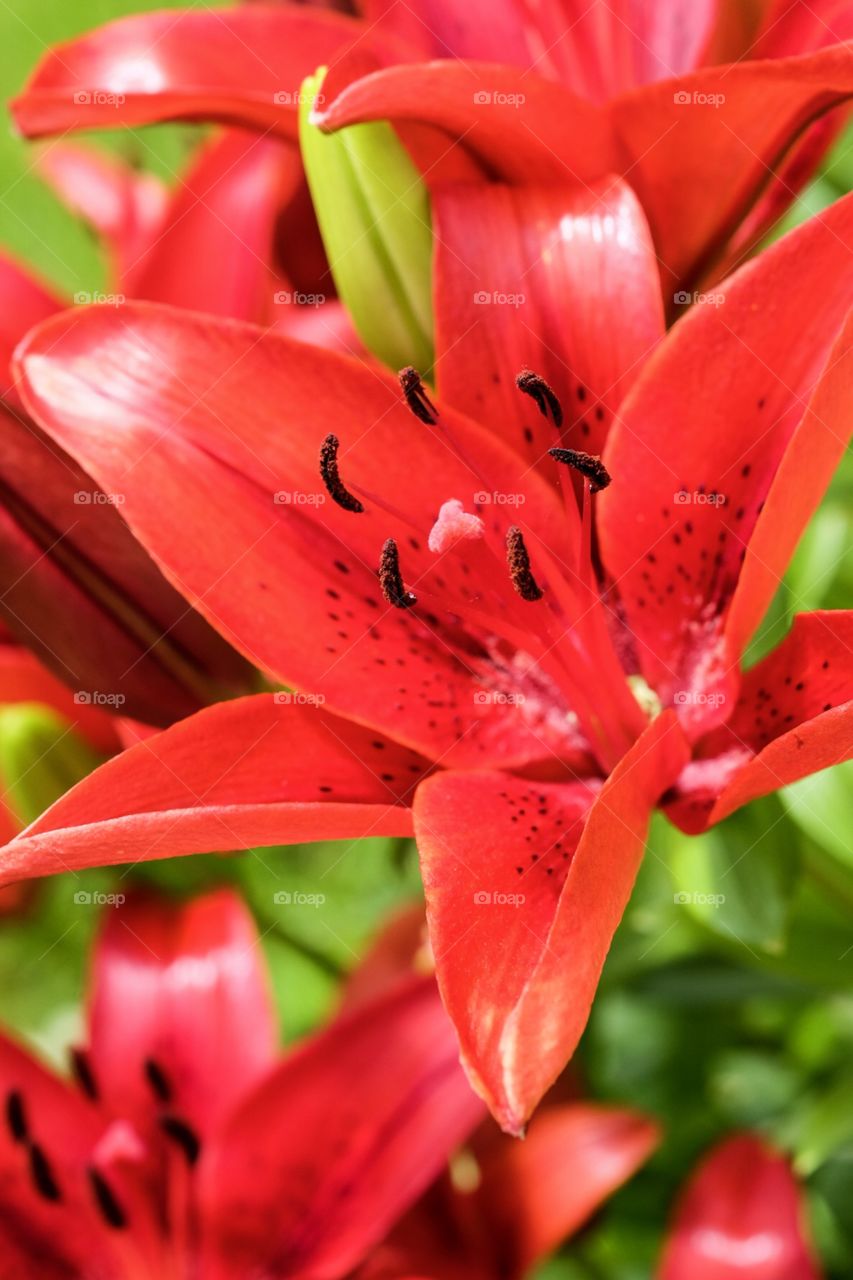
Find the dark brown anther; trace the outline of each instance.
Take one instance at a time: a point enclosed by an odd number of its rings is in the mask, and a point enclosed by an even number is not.
[[[611,482],[611,477],[599,456],[560,447],[556,447],[549,450],[550,455],[557,461],[572,467],[590,481],[590,493],[594,494],[606,488]]]
[[[419,374],[413,367],[409,366],[399,371],[398,378],[408,406],[412,412],[419,420],[428,425],[433,425],[438,419],[438,410],[429,398]]]
[[[63,1198],[51,1166],[41,1147],[34,1143],[30,1143],[29,1150],[30,1170],[34,1186],[39,1195],[50,1202],[58,1202]]]
[[[516,592],[526,601],[536,601],[542,598],[543,592],[537,583],[531,571],[528,553],[521,530],[514,526],[508,530],[506,537],[507,562],[511,579]]]
[[[154,1059],[149,1058],[144,1061],[144,1074],[153,1094],[159,1102],[168,1103],[172,1096],[172,1087],[166,1074]]]
[[[333,434],[328,434],[323,442],[320,453],[320,473],[329,496],[344,510],[355,513],[364,512],[364,507],[360,500],[347,490],[340,477],[338,466],[339,439]]]
[[[164,1134],[182,1150],[190,1167],[195,1164],[200,1153],[200,1140],[194,1129],[179,1117],[168,1115],[160,1117],[159,1124]]]
[[[88,1054],[83,1050],[75,1047],[71,1049],[70,1059],[73,1075],[83,1093],[92,1101],[97,1101],[99,1096],[97,1085],[91,1066]]]
[[[547,382],[540,376],[528,369],[524,369],[517,375],[516,385],[521,392],[529,396],[534,400],[543,416],[550,419],[557,428],[561,427],[563,422],[563,413],[561,404],[556,394]]]
[[[383,546],[379,568],[379,581],[382,594],[387,602],[397,608],[409,608],[417,603],[417,596],[405,589],[400,571],[397,544],[393,538],[388,538]]]
[[[17,1090],[11,1090],[7,1096],[6,1103],[6,1119],[8,1128],[13,1139],[17,1143],[24,1143],[28,1137],[28,1128],[23,1098],[22,1094]]]
[[[107,1181],[97,1169],[90,1167],[87,1171],[90,1184],[96,1204],[107,1225],[114,1229],[119,1230],[126,1228],[128,1224],[126,1214]]]

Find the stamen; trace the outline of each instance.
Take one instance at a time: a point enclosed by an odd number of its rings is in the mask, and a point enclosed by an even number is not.
[[[82,1091],[91,1101],[98,1101],[99,1092],[88,1055],[81,1049],[74,1047],[71,1051],[71,1064],[74,1077]]]
[[[144,1074],[151,1089],[158,1101],[168,1103],[172,1096],[172,1089],[168,1077],[156,1061],[150,1058],[145,1060],[144,1067]]]
[[[26,1141],[28,1136],[28,1128],[23,1098],[22,1094],[17,1090],[13,1090],[7,1095],[6,1104],[6,1116],[7,1124],[13,1139],[16,1143],[22,1143]]]
[[[398,375],[399,381],[409,408],[418,419],[428,425],[433,425],[437,420],[439,412],[428,396],[418,372],[413,367],[409,366],[401,370]]]
[[[556,394],[547,382],[540,376],[528,369],[524,369],[517,375],[516,385],[521,392],[531,397],[536,403],[542,415],[546,418],[550,417],[556,427],[561,427],[563,422],[563,413],[561,404]]]
[[[87,1170],[89,1180],[97,1206],[107,1224],[111,1227],[118,1230],[126,1228],[128,1224],[126,1213],[117,1199],[106,1179],[93,1166]]]
[[[611,482],[612,478],[601,460],[600,456],[587,454],[583,452],[565,448],[556,447],[549,450],[549,454],[557,461],[572,467],[590,481],[590,493],[594,494],[606,488]]]
[[[543,592],[537,583],[531,571],[528,553],[521,530],[513,526],[506,533],[507,562],[511,579],[516,592],[526,601],[536,601],[542,598]]]
[[[340,444],[339,439],[333,434],[328,434],[323,442],[320,453],[320,473],[325,486],[331,498],[343,509],[350,512],[359,513],[365,511],[362,502],[347,490],[340,477],[337,457]]]
[[[417,603],[417,596],[405,589],[399,567],[399,559],[397,546],[394,538],[388,538],[384,544],[381,555],[379,569],[379,580],[382,593],[387,602],[397,608],[409,608]]]
[[[51,1166],[41,1147],[33,1142],[29,1148],[30,1170],[35,1189],[44,1199],[54,1202],[61,1201],[62,1195]]]
[[[164,1116],[159,1119],[160,1126],[165,1135],[175,1143],[183,1152],[189,1165],[194,1165],[198,1158],[200,1151],[200,1140],[194,1129],[180,1118],[173,1116]]]

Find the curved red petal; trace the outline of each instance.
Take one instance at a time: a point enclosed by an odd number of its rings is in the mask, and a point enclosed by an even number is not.
[[[206,1277],[228,1280],[236,1274],[282,1274],[297,1280],[347,1274],[437,1175],[453,1151],[482,1117],[482,1105],[471,1092],[458,1061],[458,1045],[432,979],[419,979],[337,1021],[280,1065],[242,1106],[201,1160],[200,1189]]]
[[[437,972],[445,1004],[459,1031],[464,1063],[474,1084],[506,1131],[519,1133],[537,1103],[571,1055],[584,1028],[607,951],[630,894],[644,848],[646,828],[654,803],[686,762],[686,745],[674,717],[666,713],[650,725],[596,797],[589,783],[542,784],[495,773],[438,773],[418,787],[414,816]]]
[[[277,1028],[258,931],[242,900],[230,890],[220,890],[181,904],[139,894],[105,912],[105,924],[95,950],[90,1015],[90,1064],[102,1103],[116,1115],[141,1126],[154,1125],[165,1109],[176,1113],[203,1136],[211,1131],[272,1066],[276,1056]]]
[[[292,694],[264,694],[214,705],[125,751],[72,789],[3,850],[0,877],[9,880],[66,869],[279,843],[412,833],[406,797],[427,766],[413,754]]]
[[[272,258],[277,221],[282,206],[302,175],[297,149],[275,137],[261,137],[246,131],[231,129],[205,147],[180,184],[158,234],[130,264],[124,282],[128,295],[214,314],[261,322],[270,314],[275,286]]]
[[[586,452],[600,454],[614,411],[665,330],[657,263],[642,210],[625,182],[610,177],[588,188],[565,186],[511,188],[494,184],[452,186],[434,191],[432,203],[435,232],[436,377],[439,390],[448,402],[491,426],[532,463],[538,463],[559,440]],[[543,376],[559,397],[565,416],[560,434],[515,387],[515,376],[526,367]]]
[[[210,120],[247,125],[296,137],[298,97],[302,80],[322,64],[333,62],[354,43],[366,40],[373,54],[385,61],[398,56],[396,43],[370,36],[362,24],[344,15],[291,5],[266,4],[221,10],[166,11],[122,18],[48,52],[12,108],[17,127],[28,137],[79,129],[133,125],[171,119]]]
[[[787,1160],[757,1136],[747,1134],[729,1138],[714,1149],[697,1169],[681,1197],[658,1275],[659,1280],[820,1280],[820,1273],[808,1244],[801,1195]]]
[[[721,819],[749,801],[853,756],[853,611],[820,611],[797,616],[786,640],[744,675],[738,700],[727,722],[697,744],[697,757],[678,780],[674,798],[666,810],[686,830],[697,831]]]
[[[722,685],[725,698],[742,649],[769,603],[802,530],[821,497],[844,448],[848,428],[845,389],[849,381],[849,336],[843,327],[853,287],[853,199],[847,198],[796,230],[720,286],[720,292],[690,311],[672,330],[635,385],[610,436],[605,459],[613,481],[597,502],[604,562],[618,585],[643,672],[667,700],[676,699],[686,718],[703,723],[713,703],[693,696]],[[810,271],[802,272],[803,255],[809,255]],[[815,315],[805,332],[802,315]]]

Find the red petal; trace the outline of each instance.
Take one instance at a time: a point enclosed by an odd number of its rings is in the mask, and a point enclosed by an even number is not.
[[[355,123],[379,119],[422,122],[443,129],[472,153],[500,180],[524,184],[548,181],[589,183],[618,168],[621,161],[604,113],[561,86],[495,63],[436,61],[429,63],[393,67],[367,75],[346,87],[316,114],[319,122],[330,131]]]
[[[282,1274],[297,1280],[345,1275],[437,1175],[449,1156],[481,1117],[483,1107],[471,1092],[458,1063],[458,1046],[431,979],[418,980],[341,1020],[285,1061],[249,1099],[201,1160],[200,1177],[207,1250],[204,1274],[214,1280],[228,1280],[236,1274]]]
[[[725,67],[708,68],[624,95],[613,104],[610,117],[627,155],[626,172],[646,211],[665,274],[673,290],[692,286],[714,259],[760,193],[779,160],[809,123],[853,95],[853,68],[848,45],[837,45],[820,51],[786,59],[735,63]]]
[[[14,350],[26,332],[67,305],[31,275],[29,271],[5,255],[0,254],[0,362],[0,396],[10,401],[14,408],[18,405],[17,395],[13,387],[9,367]]]
[[[847,433],[848,333],[839,338],[853,289],[853,199],[847,198],[802,226],[720,286],[719,305],[710,301],[692,309],[673,329],[630,393],[610,438],[605,461],[614,481],[598,501],[599,526],[604,559],[620,590],[630,628],[638,642],[643,672],[668,700],[675,695],[691,718],[702,720],[708,707],[694,706],[693,693],[724,679],[769,604],[793,549],[842,454]],[[724,622],[730,648],[728,656],[719,650]],[[805,313],[815,318],[804,331],[802,320]]]
[[[257,321],[267,318],[274,289],[272,255],[277,218],[286,195],[301,176],[301,165],[295,147],[272,138],[233,129],[205,148],[181,183],[160,234],[132,266],[125,285],[130,295],[224,316]]]
[[[593,101],[601,101],[621,90],[693,68],[706,42],[718,0],[672,0],[667,6],[628,0],[547,0],[537,4],[533,21],[528,6],[519,0],[469,0],[463,8],[453,0],[428,0],[415,10],[388,0],[368,0],[361,6],[368,21],[422,46],[425,52],[437,58],[479,59],[515,65],[550,79],[561,80]]]
[[[715,1148],[694,1173],[681,1199],[659,1273],[659,1280],[819,1280],[820,1275],[807,1242],[800,1192],[786,1159],[752,1134],[732,1137]]]
[[[39,157],[38,170],[69,208],[87,221],[108,246],[112,261],[112,283],[119,288],[126,271],[160,230],[169,202],[168,188],[152,174],[140,171],[113,154],[89,146],[57,142],[46,148]]]
[[[3,877],[13,879],[82,866],[105,865],[205,851],[222,851],[262,844],[411,833],[411,815],[404,798],[425,767],[414,755],[310,704],[289,701],[297,695],[268,694],[217,704],[122,753],[66,794],[4,850]]]
[[[654,802],[681,768],[687,756],[683,738],[672,716],[667,714],[652,723],[608,780],[595,803],[588,784],[539,784],[496,773],[439,773],[422,784],[415,797],[414,815],[437,971],[445,1004],[459,1031],[464,1061],[473,1082],[503,1127],[516,1134],[573,1052],[584,1027],[607,951],[628,899],[643,852],[646,827]]]
[[[3,1212],[0,1224],[0,1273],[11,1278],[36,1276],[49,1280],[71,1280],[91,1274],[89,1268],[97,1265],[107,1275],[120,1264],[112,1252],[108,1230],[97,1213],[86,1172],[104,1123],[80,1094],[44,1068],[35,1058],[6,1038],[0,1036],[0,1105],[2,1109],[2,1132],[0,1136],[0,1178],[3,1188]],[[27,1143],[13,1140],[9,1116],[13,1105],[23,1115],[28,1141],[36,1144],[48,1166],[48,1172],[61,1198],[50,1200],[36,1190]]]
[[[116,720],[105,711],[93,705],[75,701],[70,690],[55,678],[49,670],[41,664],[32,652],[17,644],[2,642],[0,646],[0,704],[20,702],[39,702],[54,708],[96,749],[105,753],[111,753],[120,747]]]
[[[435,247],[436,368],[439,390],[448,401],[499,432],[531,462],[538,462],[558,440],[558,433],[517,390],[514,377],[526,367],[543,376],[559,396],[564,410],[566,444],[599,454],[614,411],[664,330],[658,268],[643,214],[629,187],[613,177],[584,190],[575,187],[515,188],[484,184],[445,188],[433,192]]]
[[[563,1241],[577,1232],[597,1209],[642,1166],[661,1140],[657,1124],[639,1113],[585,1102],[543,1107],[534,1118],[522,1143],[501,1135],[478,1153],[482,1182],[475,1196],[489,1236],[494,1239],[502,1260],[512,1259],[514,1275],[524,1276]]]
[[[556,493],[488,432],[448,409],[434,431],[415,421],[390,375],[271,333],[143,304],[65,315],[30,336],[21,353],[32,405],[51,435],[124,500],[120,510],[136,535],[189,600],[258,665],[299,687],[324,694],[332,708],[381,728],[414,749],[460,763],[534,759],[570,746],[539,696],[520,709],[483,696],[483,681],[500,677],[498,665],[480,641],[465,641],[438,615],[384,604],[375,577],[386,537],[398,538],[403,575],[430,599],[466,602],[478,574],[460,548],[438,560],[425,544],[442,503],[456,497],[472,509],[478,492],[517,495],[525,529],[567,555],[565,517]],[[357,516],[328,501],[319,473],[320,446],[329,432],[342,438],[341,470],[347,486],[363,495],[365,511]],[[518,508],[488,506],[488,536],[504,561],[503,537]]]
[[[697,744],[697,760],[688,766],[678,783],[675,798],[667,812],[686,829],[694,832],[720,820],[750,800],[776,790],[800,778],[851,758],[853,749],[853,611],[822,611],[798,616],[788,636],[773,652],[744,675],[738,700],[727,723]]]
[[[303,79],[320,65],[335,61],[353,42],[366,42],[375,56],[390,60],[397,45],[368,34],[361,23],[343,15],[290,5],[267,5],[218,10],[167,11],[122,18],[48,52],[12,109],[18,127],[27,137],[78,129],[113,128],[169,119],[210,120],[241,124],[295,136],[299,89]]]
[[[0,409],[4,448],[0,460],[0,615],[13,633],[82,700],[162,725],[194,710],[209,697],[246,687],[248,668],[242,659],[194,612],[168,583],[122,521],[116,504],[70,458],[48,440],[28,418]]]
[[[100,1097],[114,1114],[143,1125],[166,1107],[206,1135],[249,1091],[276,1060],[277,1027],[256,926],[239,897],[227,889],[181,904],[140,896],[104,912],[106,922],[95,952],[90,1030],[91,1064]],[[145,1070],[153,1062],[170,1096],[159,1096]]]

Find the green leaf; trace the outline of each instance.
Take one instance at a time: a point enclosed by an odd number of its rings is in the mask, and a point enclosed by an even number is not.
[[[325,68],[303,83],[300,110],[300,145],[311,194],[335,284],[365,345],[388,366],[397,369],[410,365],[425,373],[433,364],[433,323],[431,289],[432,243],[431,215],[427,187],[390,124],[383,122],[357,125],[327,136],[311,122],[311,109],[321,92]]]

